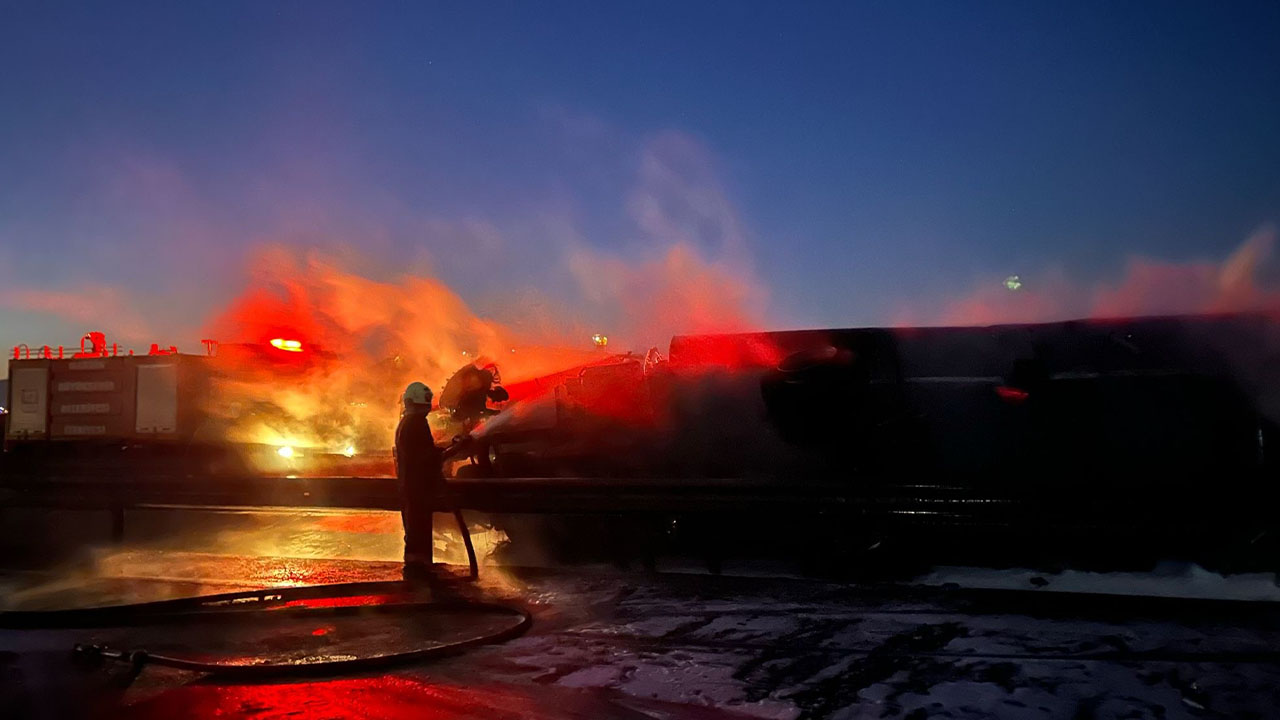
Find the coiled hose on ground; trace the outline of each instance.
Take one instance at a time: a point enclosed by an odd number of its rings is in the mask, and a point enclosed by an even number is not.
[[[531,615],[523,608],[464,597],[446,582],[430,584],[433,599],[420,601],[422,585],[398,581],[377,581],[243,591],[116,606],[43,611],[0,611],[0,628],[30,630],[106,628],[163,625],[178,627],[200,625],[212,632],[228,623],[260,622],[271,619],[316,621],[357,616],[422,618],[428,613],[510,616],[511,621],[500,628],[449,642],[429,644],[395,652],[311,657],[285,662],[239,658],[229,662],[151,652],[143,648],[126,649],[96,644],[75,644],[72,657],[79,662],[120,661],[130,663],[137,670],[149,664],[211,674],[223,678],[256,678],[310,675],[337,675],[450,656],[481,645],[502,642],[523,634],[532,624]],[[471,579],[478,576],[477,562],[470,537],[459,511],[454,512],[468,551]]]

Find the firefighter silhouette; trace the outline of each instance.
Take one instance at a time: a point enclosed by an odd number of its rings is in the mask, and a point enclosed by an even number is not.
[[[446,382],[440,396],[440,406],[446,409],[469,431],[485,416],[495,414],[496,410],[489,408],[489,402],[504,402],[509,398],[509,394],[501,385],[501,377],[496,365],[483,359],[468,363],[455,372]]]

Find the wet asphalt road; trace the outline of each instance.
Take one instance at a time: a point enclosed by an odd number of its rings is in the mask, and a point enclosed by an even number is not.
[[[222,683],[179,671],[151,667],[124,684],[122,668],[75,669],[67,658],[70,645],[85,638],[85,631],[0,630],[0,706],[14,709],[10,717],[497,718],[947,717],[1074,718],[1274,717],[1280,694],[1280,611],[1261,603],[1163,601],[1024,592],[982,592],[778,578],[658,574],[593,567],[522,570],[486,567],[478,592],[530,608],[536,623],[525,637],[454,658],[383,674],[304,682]],[[158,519],[123,548],[98,549],[69,566],[12,572],[1,577],[8,606],[47,607],[145,600],[260,586],[395,578],[399,520],[393,514],[339,513]],[[224,647],[290,650],[317,628],[279,626],[215,640]],[[397,629],[356,623],[332,630],[346,642],[385,645]],[[163,641],[197,650],[215,645],[205,629],[165,632]]]

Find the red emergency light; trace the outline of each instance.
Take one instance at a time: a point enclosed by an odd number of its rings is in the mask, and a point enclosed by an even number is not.
[[[107,345],[104,332],[91,331],[81,337],[78,351],[72,352],[71,357],[76,359],[133,356],[135,351],[122,349],[117,342]],[[45,345],[34,351],[26,344],[19,344],[13,348],[12,359],[17,360],[35,359],[60,360],[64,358],[64,350],[75,350],[74,346],[68,349],[60,345],[55,351],[51,346]],[[148,355],[175,355],[179,352],[174,344],[163,348],[157,343],[152,343]]]

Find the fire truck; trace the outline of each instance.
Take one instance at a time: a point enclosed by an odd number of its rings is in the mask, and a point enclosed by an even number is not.
[[[236,437],[233,428],[271,410],[265,403],[220,402],[219,383],[234,379],[250,382],[265,374],[279,381],[302,376],[316,364],[332,360],[333,354],[291,338],[274,338],[261,343],[219,343],[207,339],[204,354],[180,354],[175,347],[153,344],[144,355],[106,342],[103,332],[88,332],[76,347],[14,347],[9,366],[4,435],[5,465],[19,471],[35,470],[44,475],[129,475],[148,474],[178,476],[315,473],[320,472],[385,472],[390,453],[358,453],[347,442],[334,447],[305,447],[287,442],[247,442]]]

